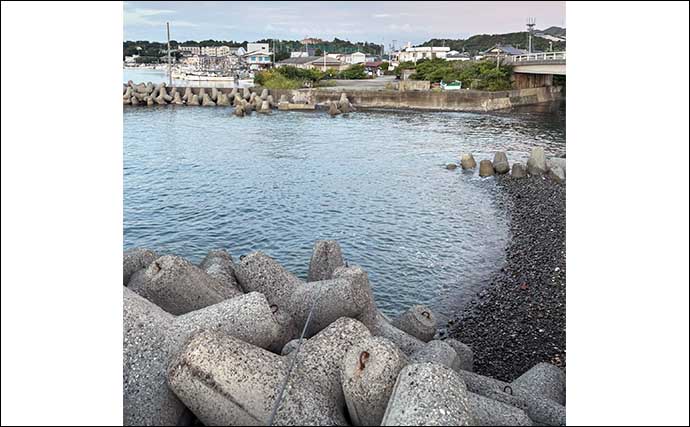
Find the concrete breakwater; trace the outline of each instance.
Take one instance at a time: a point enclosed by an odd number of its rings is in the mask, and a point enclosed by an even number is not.
[[[509,174],[513,178],[523,178],[529,175],[538,176],[545,175],[559,183],[565,182],[566,176],[566,161],[565,157],[546,157],[544,149],[540,147],[536,147],[531,150],[529,158],[526,165],[518,162],[514,162],[511,169],[506,153],[501,151],[496,152],[494,156],[493,161],[486,159],[480,161],[478,173],[480,177],[487,177],[497,175]],[[461,156],[460,167],[465,171],[471,172],[476,168],[477,164],[472,154],[467,152]],[[445,167],[449,170],[454,170],[459,166],[455,163],[448,163]]]
[[[428,90],[424,91],[418,90],[403,91],[393,90],[364,90],[348,89],[347,94],[352,104],[358,108],[431,110],[440,111],[490,111],[510,108],[522,105],[529,105],[562,100],[562,88],[558,86],[545,87],[492,92],[471,90],[445,91],[440,92]],[[324,88],[287,90],[281,89],[272,91],[278,96],[282,95],[307,97],[317,104],[338,100],[339,91]]]
[[[267,89],[259,87],[239,89],[235,88],[216,88],[166,87],[164,83],[158,85],[128,82],[123,88],[123,105],[164,105],[241,106],[245,113],[253,111],[266,112],[273,108],[284,110],[314,110],[318,105],[329,110],[331,103],[338,103],[339,110],[343,92],[326,88],[290,90],[284,89]],[[362,90],[348,89],[347,96],[351,108],[409,109],[447,111],[490,111],[554,101],[562,99],[561,87],[557,86],[544,87],[492,92],[469,90],[438,92],[432,91]]]
[[[258,252],[243,256],[237,262],[224,250],[212,250],[198,266],[179,257],[138,249],[125,252],[123,266],[124,302],[124,420],[126,425],[171,425],[194,421],[188,415],[190,410],[204,425],[265,425],[271,421],[276,425],[531,425],[535,423],[553,425],[565,424],[565,373],[552,365],[540,363],[509,384],[473,373],[473,350],[457,340],[436,340],[436,315],[426,306],[414,305],[396,319],[390,319],[378,312],[366,271],[346,262],[336,241],[317,241],[309,265],[309,282],[302,281],[265,254]]]

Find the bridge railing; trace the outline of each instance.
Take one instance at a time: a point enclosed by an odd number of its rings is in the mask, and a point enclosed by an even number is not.
[[[557,61],[566,60],[566,52],[565,51],[561,52],[553,52],[535,53],[519,55],[511,56],[507,58],[509,62],[519,62],[542,61]]]

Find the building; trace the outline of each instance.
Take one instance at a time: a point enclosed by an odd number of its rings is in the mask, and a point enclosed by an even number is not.
[[[187,53],[193,55],[200,55],[201,53],[201,47],[197,46],[180,46],[179,45],[178,50],[183,53]]]
[[[398,53],[398,62],[416,62],[422,59],[431,59],[440,58],[445,59],[447,55],[450,51],[450,47],[422,46],[424,47],[408,47]]]
[[[349,67],[349,65],[328,56],[309,56],[305,57],[299,57],[289,58],[279,62],[275,65],[278,67],[285,66],[293,66],[302,69],[316,69],[322,71],[326,71],[329,69],[333,69],[340,71]]]
[[[256,52],[261,53],[269,53],[269,44],[267,43],[247,43],[246,53],[251,53]]]
[[[136,59],[140,57],[140,55],[134,54],[136,55],[129,56],[125,56],[124,61],[125,63],[129,64],[136,63]]]
[[[231,53],[231,48],[228,46],[205,46],[201,48],[201,55],[212,56],[216,57],[221,56],[229,56]]]
[[[504,57],[520,55],[529,53],[525,50],[516,48],[511,45],[497,45],[482,53],[484,57],[494,58],[499,57],[504,58]]]
[[[349,62],[350,64],[354,64],[365,63],[366,61],[366,56],[364,53],[360,52],[356,52],[347,56],[346,58],[349,58]]]
[[[289,56],[293,58],[295,57],[299,57],[316,56],[315,53],[315,48],[311,46],[306,46],[306,50],[296,51],[291,52],[291,56]]]
[[[248,65],[250,69],[269,68],[272,64],[272,53],[267,51],[264,53],[260,51],[250,51],[242,55],[244,62]]]
[[[381,68],[383,61],[378,60],[380,61],[368,61],[364,63],[365,71],[368,75],[379,76],[383,75],[383,71]]]
[[[457,51],[450,51],[446,56],[445,60],[450,61],[468,61],[472,59],[471,56],[467,53],[463,52],[461,53]]]

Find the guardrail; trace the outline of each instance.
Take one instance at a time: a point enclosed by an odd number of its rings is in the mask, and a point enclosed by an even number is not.
[[[509,62],[519,62],[542,61],[557,61],[566,60],[566,52],[564,51],[562,52],[553,52],[535,53],[519,55],[508,57]]]

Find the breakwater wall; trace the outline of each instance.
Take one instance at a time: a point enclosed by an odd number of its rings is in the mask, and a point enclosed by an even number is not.
[[[395,90],[370,90],[317,88],[292,90],[286,89],[272,89],[268,91],[276,101],[283,97],[290,103],[314,105],[326,105],[340,100],[343,92],[347,92],[347,97],[354,108],[403,109],[442,111],[491,111],[511,108],[517,106],[556,101],[563,98],[562,88],[558,86],[543,87],[491,92],[470,90],[444,91],[420,90],[399,91]],[[217,94],[223,94],[228,97],[227,102],[221,102],[220,105],[234,105],[234,94],[244,95],[248,99],[248,93],[260,94],[265,90],[259,86],[250,89],[178,87],[166,88],[166,96],[171,97],[165,103],[182,103],[182,101],[175,102],[174,93],[197,95],[198,99],[195,103],[204,104],[204,94],[209,94],[217,104]],[[123,86],[124,104],[147,104],[145,96],[152,95],[148,105],[162,104],[164,100],[157,100],[158,95],[151,84],[147,95],[142,88],[138,89],[133,85]],[[190,105],[186,97],[181,97],[185,104]],[[131,100],[133,95],[139,98],[135,101]],[[207,99],[207,105],[212,104]]]
[[[562,99],[561,86],[544,87],[492,92],[469,90],[445,91],[434,91],[358,90],[349,88],[345,91],[351,103],[357,108],[409,109],[445,111],[490,111],[504,109],[522,105],[527,105],[555,101]],[[304,97],[309,97],[316,104],[337,101],[342,90],[330,90],[326,88],[289,90],[278,89],[270,90],[276,99],[285,94],[288,98],[297,95]]]
[[[346,262],[336,241],[316,241],[310,262],[307,282],[299,279],[265,254],[257,252],[241,257],[237,263],[225,250],[212,250],[198,266],[178,256],[157,254],[149,250],[137,249],[123,253],[124,314],[124,425],[183,425],[195,421],[187,415],[191,412],[205,425],[426,425],[565,425],[565,372],[552,365],[540,362],[510,384],[473,373],[473,350],[454,339],[436,340],[436,318],[430,308],[416,304],[393,320],[378,312],[366,271]]]

